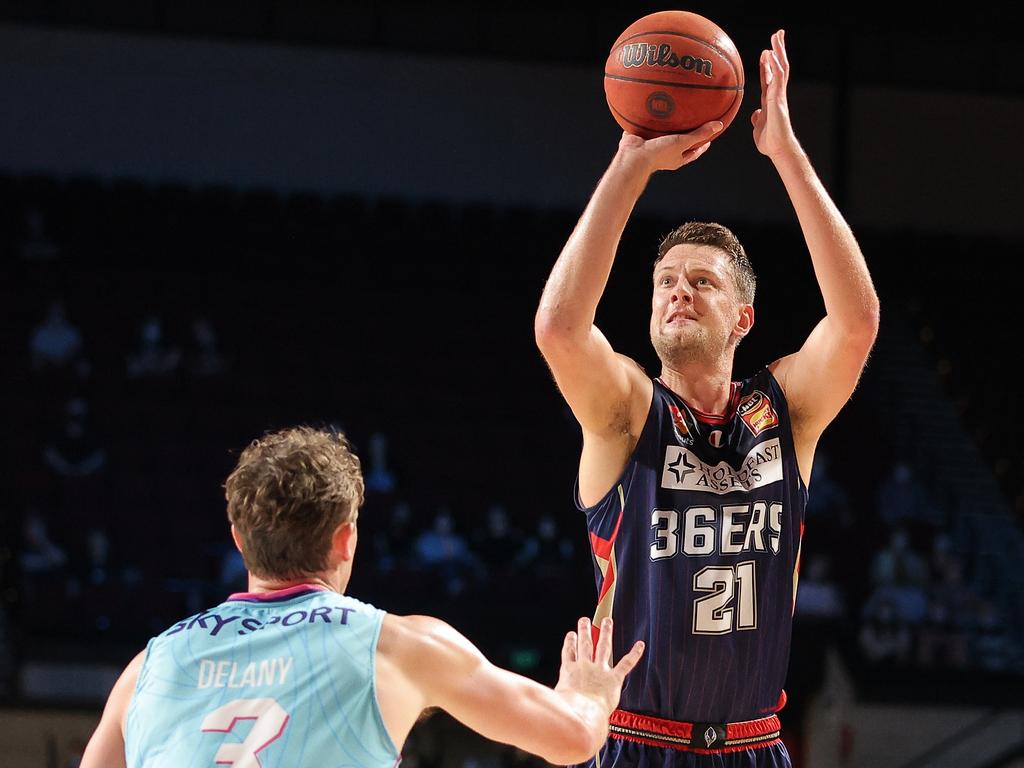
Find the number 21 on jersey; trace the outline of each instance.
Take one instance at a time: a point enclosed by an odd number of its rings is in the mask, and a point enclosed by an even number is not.
[[[693,603],[693,634],[718,635],[757,628],[756,561],[749,560],[733,565],[709,565],[699,570],[693,577],[693,591],[698,594]],[[655,532],[655,540],[650,549],[651,561],[667,559],[679,554],[679,513],[673,509],[655,509],[652,514],[651,525]],[[744,543],[734,542],[735,552],[768,549],[778,552],[778,539],[774,535],[781,526],[769,524],[769,536],[750,536],[763,533],[747,525],[745,537],[743,527],[737,526],[736,533],[745,539]],[[682,548],[686,554],[705,555],[715,551],[714,528],[697,525],[687,525],[687,540]],[[760,527],[764,530],[766,517],[774,523],[781,517],[781,505],[772,504],[771,515],[762,516]],[[687,511],[690,518],[705,511],[714,514],[711,508],[695,508]],[[754,505],[755,515],[750,522],[755,524],[758,520],[756,513],[758,505]]]

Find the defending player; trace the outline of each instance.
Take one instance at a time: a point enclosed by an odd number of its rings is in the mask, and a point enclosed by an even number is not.
[[[249,590],[173,626],[157,637],[128,666],[113,689],[99,725],[86,750],[81,768],[214,766],[231,764],[236,768],[324,766],[394,767],[407,734],[425,708],[438,706],[486,737],[517,746],[560,765],[585,760],[606,737],[609,715],[616,706],[623,679],[643,653],[639,642],[614,667],[610,667],[610,624],[602,624],[595,648],[587,618],[565,637],[559,683],[552,689],[490,664],[471,643],[444,622],[426,616],[393,616],[343,594],[350,577],[357,538],[356,517],[365,492],[359,461],[341,436],[299,427],[273,434],[249,445],[225,484],[232,534],[249,570]]]
[[[725,226],[690,222],[669,234],[661,244],[654,272],[650,334],[663,368],[654,381],[633,361],[615,352],[593,322],[626,221],[653,171],[677,169],[699,158],[722,123],[708,123],[692,133],[649,140],[626,134],[552,271],[536,316],[535,337],[562,393],[583,428],[576,504],[586,512],[599,591],[596,618],[615,615],[614,648],[623,648],[635,636],[647,640],[646,655],[624,688],[600,762],[601,767],[645,765],[788,766],[776,713],[783,705],[807,485],[817,440],[853,392],[878,331],[879,304],[864,260],[852,233],[821,184],[792,130],[786,96],[789,68],[782,31],[778,31],[760,59],[761,106],[752,116],[755,146],[774,163],[793,204],[809,250],[827,313],[798,350],[741,381],[732,381],[734,350],[754,324],[755,276],[742,246]]]

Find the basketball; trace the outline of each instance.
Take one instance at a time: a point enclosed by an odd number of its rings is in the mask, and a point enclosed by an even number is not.
[[[705,17],[685,11],[664,11],[648,15],[631,24],[615,41],[605,65],[604,86],[608,104],[615,121],[627,132],[649,139],[664,135],[690,131],[711,120],[721,120],[725,126],[715,137],[722,135],[737,113],[743,98],[744,78],[742,62],[734,44],[722,29]]]

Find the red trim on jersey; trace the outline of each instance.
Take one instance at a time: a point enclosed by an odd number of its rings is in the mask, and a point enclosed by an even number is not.
[[[610,733],[611,737],[658,747],[669,747],[677,750],[702,754],[712,754],[762,748],[781,743],[779,735],[781,728],[780,720],[775,715],[755,720],[724,724],[726,733],[724,746],[716,749],[706,749],[689,745],[694,738],[693,732],[694,724],[633,713],[618,709],[612,713],[609,723],[614,728]],[[615,728],[627,730],[623,733]]]
[[[621,510],[619,516],[612,534],[609,539],[604,539],[591,532],[590,535],[592,549],[595,555],[610,562],[615,542],[618,536],[623,517],[623,513]],[[616,575],[614,569],[609,566],[608,572],[603,580],[601,589],[598,600],[598,605],[611,588],[614,583]]]
[[[720,425],[726,424],[733,418],[738,403],[740,392],[739,384],[736,382],[730,382],[730,394],[725,414],[710,414],[702,411],[694,407],[677,393],[670,389],[663,383],[659,377],[657,380],[676,397],[685,404],[697,420],[705,424]]]

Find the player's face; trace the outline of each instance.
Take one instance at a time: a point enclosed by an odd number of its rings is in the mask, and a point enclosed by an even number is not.
[[[738,299],[729,256],[717,247],[697,244],[682,244],[672,247],[655,268],[650,329],[652,343],[664,364],[677,364],[691,361],[719,359],[736,342],[737,326],[746,322],[744,313],[748,311],[752,322],[752,309],[740,303]]]

